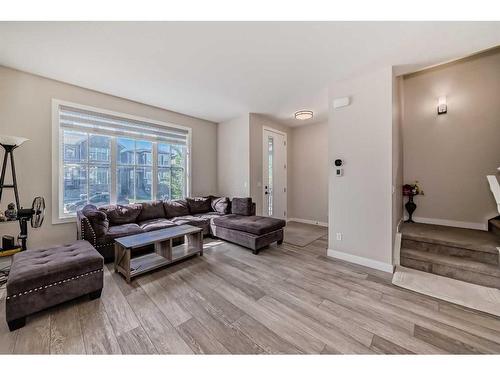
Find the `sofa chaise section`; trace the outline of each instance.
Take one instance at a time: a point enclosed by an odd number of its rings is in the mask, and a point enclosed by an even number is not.
[[[258,254],[259,250],[269,245],[274,242],[281,244],[283,240],[284,233],[283,228],[287,223],[283,220],[267,217],[249,215],[249,216],[233,214],[219,217],[213,219],[214,229],[214,235],[219,238],[252,249],[254,254]]]

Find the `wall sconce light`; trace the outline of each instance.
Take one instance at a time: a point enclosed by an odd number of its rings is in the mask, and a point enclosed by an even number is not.
[[[442,96],[438,98],[438,104],[437,111],[438,115],[445,114],[447,113],[447,105],[446,96]]]

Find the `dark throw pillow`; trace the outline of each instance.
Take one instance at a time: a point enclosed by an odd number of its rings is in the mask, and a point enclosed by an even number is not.
[[[153,219],[162,218],[166,218],[163,202],[159,200],[155,201],[141,203],[142,209],[137,219],[140,222]]]
[[[82,210],[83,215],[87,218],[95,233],[96,237],[100,237],[104,236],[107,232],[109,227],[109,221],[107,215],[103,212],[98,210],[96,206],[92,205],[86,205]]]
[[[126,205],[112,205],[100,206],[99,210],[103,211],[107,216],[111,225],[119,225],[124,224],[135,223],[142,209],[141,204],[130,204]]]
[[[211,202],[211,206],[212,210],[218,213],[225,214],[229,214],[230,212],[230,201],[228,197],[212,197]]]
[[[231,210],[232,214],[247,216],[251,216],[252,214],[252,198],[233,198],[232,201],[231,206]]]
[[[197,197],[193,198],[186,198],[187,203],[191,214],[197,214],[206,213],[210,211],[211,211],[211,198],[209,197]]]
[[[163,202],[166,215],[167,218],[171,218],[181,216],[185,216],[190,214],[188,205],[186,200],[182,199],[178,199],[180,200],[168,200]]]

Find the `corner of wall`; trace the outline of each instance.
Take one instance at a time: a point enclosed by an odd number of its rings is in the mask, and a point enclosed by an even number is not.
[[[343,177],[336,177],[332,167],[329,173],[329,243],[330,253],[351,258],[351,261],[367,259],[387,270],[393,261],[392,252],[393,247],[392,232],[392,99],[392,67],[386,67],[348,80],[332,83],[329,92],[329,103],[335,98],[349,96],[352,102],[349,106],[335,110],[331,106],[329,113],[329,165],[336,158],[342,158],[345,162]],[[337,240],[337,233],[341,233],[341,240]]]

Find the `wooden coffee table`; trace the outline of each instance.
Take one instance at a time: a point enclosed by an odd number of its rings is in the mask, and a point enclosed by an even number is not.
[[[115,261],[114,265],[115,271],[123,275],[130,284],[131,278],[155,269],[171,264],[180,260],[198,254],[203,255],[203,243],[202,228],[186,225],[181,225],[173,227],[119,238],[115,240]],[[153,244],[155,252],[144,255],[132,258],[131,254],[134,249],[140,248]],[[184,244],[173,247],[173,240],[184,236]]]

